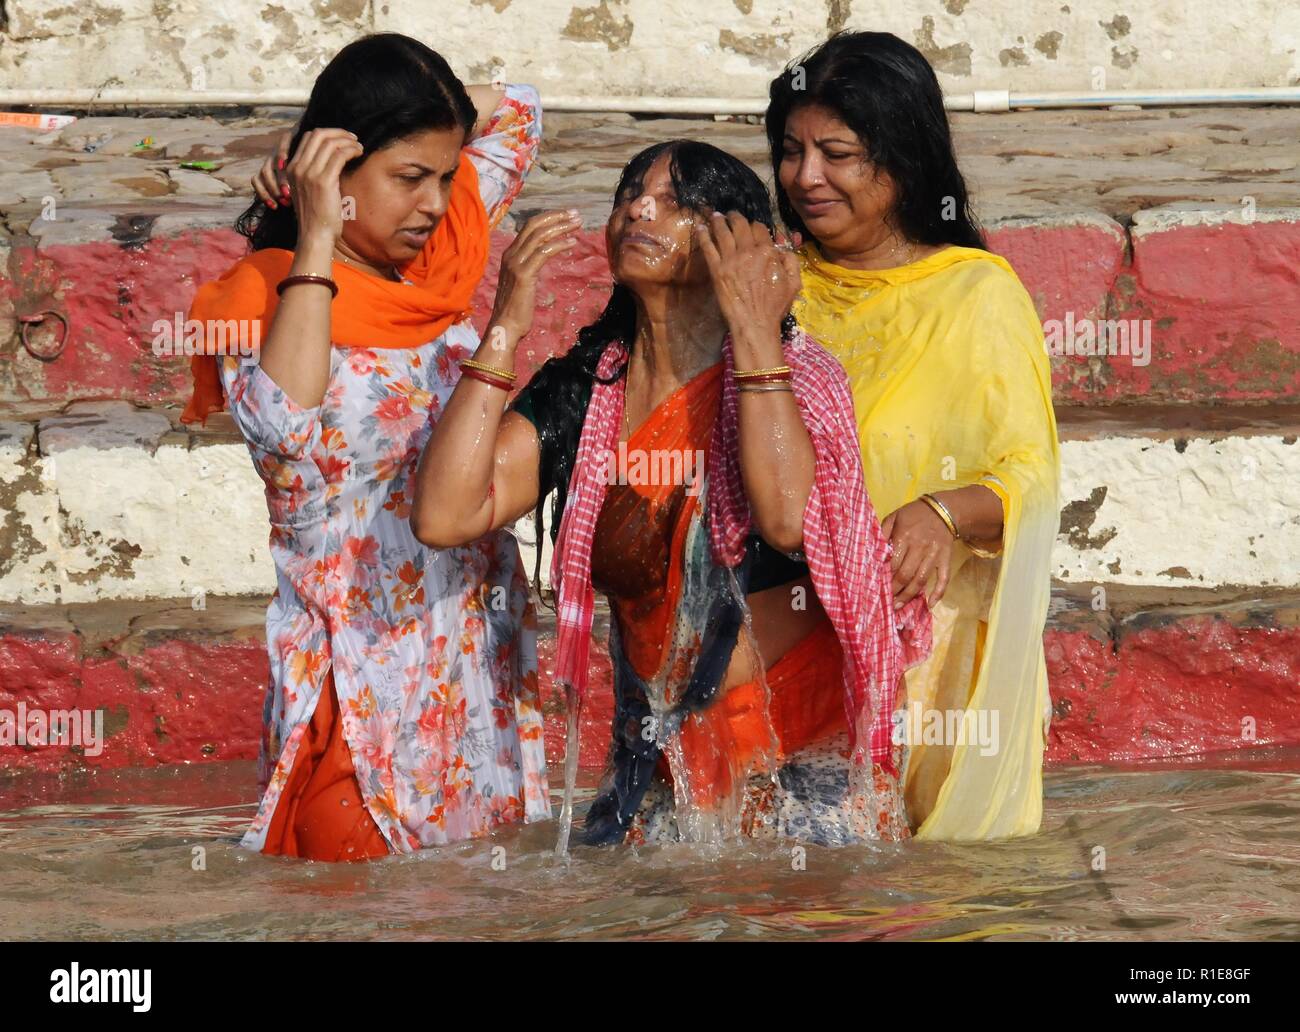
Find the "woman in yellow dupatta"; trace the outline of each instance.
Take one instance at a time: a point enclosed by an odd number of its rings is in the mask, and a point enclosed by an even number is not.
[[[1042,820],[1042,752],[1051,711],[1042,643],[1050,586],[1050,555],[1059,522],[1059,448],[1041,323],[1030,298],[1006,260],[989,253],[971,215],[934,72],[917,50],[888,33],[854,33],[835,36],[773,81],[766,123],[782,217],[803,242],[803,292],[793,311],[806,331],[841,360],[852,384],[868,491],[894,547],[896,599],[901,602],[926,589],[935,619],[932,658],[907,674],[907,706],[897,731],[910,745],[904,793],[917,838],[968,840],[1033,834]]]

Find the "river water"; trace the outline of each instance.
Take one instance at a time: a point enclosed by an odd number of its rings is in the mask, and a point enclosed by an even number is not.
[[[763,844],[594,849],[575,845],[567,862],[554,857],[555,821],[509,829],[494,838],[366,864],[319,864],[250,854],[235,845],[255,809],[256,787],[252,762],[81,774],[66,778],[24,775],[0,779],[0,939],[731,939],[1300,939],[1300,749],[1135,769],[1057,768],[1046,775],[1044,830],[1030,839],[972,845],[917,843],[835,849]],[[579,792],[579,816],[591,797],[590,782]]]

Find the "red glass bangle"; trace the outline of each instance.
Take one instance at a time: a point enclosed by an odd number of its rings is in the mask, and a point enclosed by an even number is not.
[[[777,373],[773,374],[753,375],[744,376],[740,375],[735,376],[738,384],[792,383],[792,375],[789,373]]]
[[[507,381],[502,378],[494,377],[479,370],[471,368],[461,367],[461,375],[503,390],[509,392],[512,385]]]
[[[337,296],[339,289],[337,284],[331,277],[307,274],[286,277],[278,283],[276,288],[277,294],[282,296],[285,289],[290,286],[301,283],[312,283],[329,286],[333,297]]]

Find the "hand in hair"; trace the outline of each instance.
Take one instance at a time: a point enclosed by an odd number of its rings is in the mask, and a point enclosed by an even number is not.
[[[291,196],[288,190],[288,181],[284,171],[289,159],[289,148],[294,134],[290,131],[281,135],[273,152],[269,155],[251,181],[253,189],[259,200],[273,210],[277,209],[281,203],[287,205],[291,204]]]
[[[334,245],[343,232],[342,199],[340,177],[345,164],[364,153],[362,146],[351,132],[339,129],[315,129],[305,134],[286,169],[290,190],[296,206],[298,225],[299,244],[309,241]]]
[[[699,233],[700,246],[709,269],[720,308],[731,332],[735,369],[773,368],[785,364],[782,324],[800,287],[800,262],[792,252],[778,247],[766,225],[749,222],[734,211],[725,217],[715,212]],[[739,394],[739,445],[741,474],[755,529],[774,547],[791,554],[802,547],[804,515],[815,475],[815,451],[791,389]]]
[[[779,337],[781,324],[800,288],[800,264],[796,255],[777,246],[769,229],[760,223],[750,222],[735,211],[725,215],[715,211],[697,231],[700,246],[709,269],[720,308],[734,337],[738,338],[750,331]]]

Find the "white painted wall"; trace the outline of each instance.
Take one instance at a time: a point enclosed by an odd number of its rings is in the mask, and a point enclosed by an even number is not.
[[[422,39],[441,51],[468,80],[504,79],[535,83],[547,94],[760,97],[776,70],[839,27],[889,31],[920,47],[932,60],[947,91],[1277,86],[1300,84],[1300,6],[1291,0],[1078,0],[1028,3],[1005,0],[636,0],[229,0],[218,5],[194,0],[2,0],[8,24],[0,33],[0,88],[84,88],[101,86],[216,89],[307,88],[323,63],[346,42],[369,31],[399,31]]]
[[[152,454],[147,448],[68,448],[47,459],[0,444],[0,485],[30,482],[17,496],[15,508],[35,547],[30,556],[0,573],[0,602],[41,603],[182,597],[273,592],[276,580],[267,545],[268,527],[262,484],[242,443],[188,449],[163,443]],[[1181,452],[1175,443],[1132,435],[1062,444],[1063,502],[1086,501],[1104,486],[1104,496],[1073,544],[1067,534],[1058,538],[1052,573],[1058,579],[1177,587],[1300,586],[1300,446],[1293,439],[1268,435],[1189,439]],[[126,572],[112,572],[118,556],[137,550]],[[531,517],[516,525],[521,539],[531,540]],[[532,576],[533,549],[525,547],[525,568]],[[543,564],[543,581],[549,570],[549,541]]]

